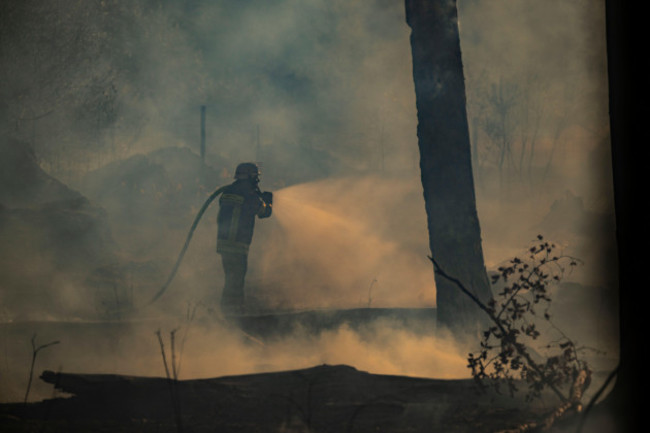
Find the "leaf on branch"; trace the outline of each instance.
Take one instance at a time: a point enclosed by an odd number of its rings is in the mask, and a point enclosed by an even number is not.
[[[542,339],[542,334],[530,320],[537,315],[535,309],[543,300],[547,303],[540,310],[545,320],[550,321],[551,317],[548,311],[551,299],[548,293],[548,285],[560,283],[564,270],[563,266],[570,261],[572,266],[578,265],[578,260],[562,255],[552,255],[556,245],[545,241],[541,234],[537,236],[537,244],[529,247],[529,258],[523,255],[524,261],[517,257],[512,258],[507,265],[499,266],[497,275],[491,275],[491,280],[494,285],[503,278],[504,284],[497,294],[481,306],[493,322],[493,326],[483,330],[479,353],[468,354],[467,362],[475,380],[486,379],[494,379],[492,385],[498,390],[499,383],[506,385],[511,393],[516,389],[514,380],[523,379],[527,384],[527,400],[541,397],[542,392],[548,388],[556,393],[561,400],[567,400],[561,390],[569,381],[576,364],[580,363],[574,344],[566,338],[546,346],[548,354],[538,361],[534,360],[527,345],[532,340]],[[543,347],[548,341],[541,341],[539,346]]]

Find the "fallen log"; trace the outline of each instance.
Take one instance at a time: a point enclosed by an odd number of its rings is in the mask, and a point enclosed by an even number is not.
[[[341,432],[367,432],[404,433],[409,432],[448,433],[492,432],[505,428],[508,424],[520,424],[542,413],[541,409],[528,406],[523,399],[513,399],[490,390],[479,394],[472,379],[431,379],[400,376],[369,374],[344,365],[323,365],[306,369],[204,379],[182,380],[175,382],[183,405],[181,414],[184,428],[193,432],[224,431],[246,431],[275,432],[290,428],[296,431]],[[7,423],[26,424],[32,421],[47,424],[37,428],[53,432],[69,431],[69,425],[79,426],[77,431],[113,430],[123,432],[174,431],[175,416],[168,388],[168,379],[161,377],[140,377],[105,374],[71,374],[45,371],[40,378],[72,396],[26,405],[0,405],[0,431]]]

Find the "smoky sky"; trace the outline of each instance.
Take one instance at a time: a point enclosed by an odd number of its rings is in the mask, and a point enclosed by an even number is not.
[[[409,36],[402,2],[380,0],[359,2],[312,0],[241,1],[237,2],[137,2],[128,7],[110,1],[99,7],[28,2],[7,28],[3,92],[11,133],[31,142],[45,164],[61,174],[98,167],[115,158],[169,146],[188,146],[198,152],[200,106],[207,106],[207,160],[232,165],[241,160],[258,160],[270,166],[284,155],[310,150],[291,162],[319,172],[323,157],[331,160],[323,174],[382,168],[410,173],[418,169],[415,98],[411,75]],[[607,105],[603,2],[516,1],[490,2],[467,0],[458,4],[470,126],[472,119],[490,111],[480,100],[490,87],[503,81],[517,88],[517,100],[526,100],[528,109],[539,113],[539,165],[543,165],[557,129],[561,130],[559,151],[554,155],[559,181],[588,194],[605,163],[588,172],[587,159],[596,147],[607,145]],[[52,34],[61,36],[59,45],[43,46]],[[529,125],[533,120],[512,119],[515,123]],[[85,45],[73,45],[75,34]],[[512,135],[524,134],[513,126]],[[71,160],[84,161],[79,168]]]

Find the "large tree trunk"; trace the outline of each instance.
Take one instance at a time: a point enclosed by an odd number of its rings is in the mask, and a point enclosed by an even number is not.
[[[484,264],[479,223],[477,214],[472,169],[464,83],[455,0],[406,0],[406,20],[411,29],[411,42],[418,122],[417,132],[419,141],[421,174],[428,224],[430,248],[433,257],[446,273],[457,278],[481,300],[485,303],[491,295]],[[474,333],[484,322],[484,313],[452,283],[436,274],[438,324],[460,333]]]

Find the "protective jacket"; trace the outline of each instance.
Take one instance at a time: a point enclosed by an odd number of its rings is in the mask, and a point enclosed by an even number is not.
[[[221,254],[247,254],[252,240],[255,222],[255,217],[264,218],[271,216],[272,210],[271,203],[264,200],[264,195],[254,183],[246,179],[239,179],[225,187],[219,200],[220,208],[217,218],[218,227],[217,244],[217,252]]]

